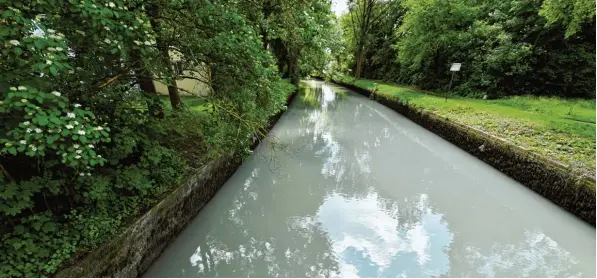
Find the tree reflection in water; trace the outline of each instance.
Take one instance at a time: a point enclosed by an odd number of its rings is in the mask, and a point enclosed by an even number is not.
[[[438,149],[439,144],[405,122],[391,119],[398,118],[366,99],[338,93],[336,88],[314,81],[312,89],[307,82],[300,98],[272,130],[278,141],[294,148],[297,152],[275,154],[264,144],[258,148],[265,158],[276,156],[277,168],[273,172],[266,160],[257,156],[249,158],[218,194],[168,249],[146,275],[168,277],[416,277],[469,276],[473,277],[532,276],[590,276],[594,274],[594,253],[570,239],[547,219],[534,218],[520,200],[542,209],[534,200],[496,191],[505,187],[505,180],[489,168],[476,162],[469,163],[467,155]],[[465,169],[455,162],[468,160]],[[579,261],[578,255],[593,262]]]

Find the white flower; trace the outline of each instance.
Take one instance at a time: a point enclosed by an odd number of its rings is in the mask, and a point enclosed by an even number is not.
[[[27,103],[29,101],[26,99],[21,99],[22,104],[23,103]],[[31,115],[30,113],[29,115]]]
[[[144,43],[145,45],[149,46],[152,44],[148,41],[145,41]]]
[[[79,122],[77,121],[72,122],[75,124],[73,125],[79,125]]]
[[[68,114],[67,112],[67,117],[70,118],[75,118],[76,116],[74,113],[70,112]]]
[[[52,94],[58,97],[62,96],[60,95],[62,94],[56,91],[53,91]]]
[[[99,131],[103,130],[103,127],[101,126],[97,126],[99,127],[94,128],[94,130]]]
[[[88,165],[87,168],[87,169],[91,169]]]
[[[55,30],[51,29],[47,29],[48,32],[52,34],[55,33]]]
[[[43,130],[39,128],[35,128],[36,133],[41,133],[42,131]]]
[[[32,130],[29,128],[26,130],[26,133],[31,133]]]
[[[72,129],[75,127],[71,125],[69,125],[64,126],[68,129]]]
[[[27,126],[28,125],[31,123],[29,121],[25,121],[24,123],[23,121],[23,125]]]
[[[64,49],[60,47],[56,47],[55,50],[57,51],[61,51]]]
[[[18,90],[20,91],[24,91],[28,89],[24,86],[18,86]]]
[[[82,157],[80,155],[76,155],[75,157],[76,159],[80,159]]]
[[[57,50],[53,47],[49,47],[47,50],[51,52],[53,52]]]
[[[113,2],[109,2],[109,6],[112,8],[114,8],[116,6]]]
[[[32,151],[36,151],[37,149],[35,145],[32,144],[30,145],[29,146]]]
[[[75,71],[73,70],[69,70],[68,73],[70,74],[74,74]]]
[[[86,175],[83,173],[78,174],[81,176],[82,176]]]
[[[46,60],[46,64],[49,65],[53,64],[52,63],[52,61],[50,60]]]
[[[72,106],[79,108],[77,107],[81,107],[81,105],[76,103]]]
[[[10,87],[10,90],[13,91],[17,91],[17,88],[15,87]]]
[[[102,156],[101,155],[97,155],[98,158],[102,158]]]
[[[76,150],[77,155],[78,154],[80,154],[84,151],[80,150]]]
[[[60,38],[64,37],[64,34],[62,33],[57,33],[57,36]]]
[[[55,131],[53,129],[49,129],[48,132],[53,133]]]
[[[87,133],[85,131],[81,130],[80,129],[77,133],[80,135],[84,135]]]
[[[91,143],[90,145],[89,143],[88,148],[94,148],[94,147]]]
[[[27,143],[26,140],[20,140],[20,144],[25,145]]]
[[[15,46],[19,46],[20,44],[20,42],[16,40],[10,40],[9,43]]]
[[[107,38],[103,40],[105,41],[104,42],[108,44],[112,43],[111,42],[111,40]]]
[[[94,4],[92,4],[93,9],[94,8],[96,8],[98,7]]]
[[[110,31],[110,28],[107,26],[106,26],[103,28],[107,31]]]
[[[87,176],[91,176],[91,175],[88,171]]]
[[[142,43],[140,41],[134,40],[134,42],[136,45],[140,45]]]

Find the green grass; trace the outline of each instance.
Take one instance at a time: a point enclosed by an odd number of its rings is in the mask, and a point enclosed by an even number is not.
[[[577,171],[585,173],[595,174],[596,137],[595,122],[596,113],[595,100],[571,99],[565,99],[554,97],[518,96],[494,100],[475,99],[450,96],[446,102],[441,94],[426,92],[412,88],[392,84],[360,79],[353,82],[357,86],[374,90],[377,86],[378,94],[403,101],[449,118],[456,122],[482,130],[523,147],[545,158],[560,162],[570,166]],[[343,78],[343,82],[351,82],[353,78]]]
[[[186,107],[192,111],[201,112],[207,112],[211,107],[209,103],[207,98],[203,98],[194,96],[181,96],[181,101],[185,107]],[[160,100],[161,98],[164,103],[164,104],[167,109],[171,109],[169,97],[166,95],[160,95]]]

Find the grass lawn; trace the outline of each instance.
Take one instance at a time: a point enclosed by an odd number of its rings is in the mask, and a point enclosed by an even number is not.
[[[596,133],[595,127],[596,113],[595,100],[571,99],[565,99],[553,97],[517,96],[494,100],[485,100],[450,96],[446,102],[442,95],[431,93],[427,93],[413,88],[405,87],[399,85],[360,79],[352,83],[360,87],[371,89],[378,88],[378,94],[401,100],[449,118],[459,123],[471,126],[507,140],[515,144],[526,148],[549,159],[569,165],[578,171],[595,175]],[[353,78],[343,78],[343,82],[350,82]]]
[[[207,99],[195,96],[181,96],[181,101],[184,106],[193,111],[200,112],[207,112],[210,108],[211,107]],[[164,104],[167,109],[171,109],[169,96],[167,95],[160,95],[160,100],[161,98],[164,103]]]

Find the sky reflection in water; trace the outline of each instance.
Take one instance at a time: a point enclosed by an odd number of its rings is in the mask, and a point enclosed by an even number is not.
[[[270,134],[287,148],[274,152],[263,143],[145,274],[146,277],[459,277],[595,277],[595,230],[507,177],[381,105],[322,82],[307,80],[303,92]]]

